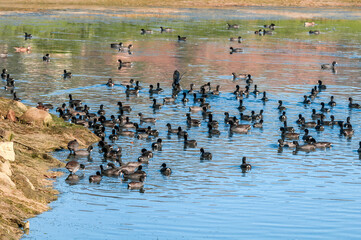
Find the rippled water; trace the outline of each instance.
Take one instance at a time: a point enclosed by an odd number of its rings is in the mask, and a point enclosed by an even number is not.
[[[360,161],[357,151],[360,138],[360,110],[348,108],[348,97],[352,96],[356,102],[361,102],[360,20],[315,19],[322,34],[317,36],[309,35],[301,20],[272,20],[277,27],[273,36],[259,36],[252,33],[263,25],[271,23],[267,17],[251,16],[247,19],[229,17],[228,20],[214,19],[206,12],[197,20],[178,19],[142,18],[129,19],[112,16],[85,15],[81,18],[72,15],[42,13],[31,15],[13,15],[2,17],[0,49],[9,52],[9,57],[0,61],[1,68],[6,68],[16,80],[17,94],[26,103],[35,106],[38,101],[50,102],[59,105],[68,101],[68,94],[81,99],[96,112],[100,104],[104,104],[107,117],[118,112],[116,102],[121,101],[132,106],[131,120],[138,122],[137,113],[157,117],[157,121],[152,127],[159,130],[163,143],[163,151],[154,153],[154,158],[144,167],[147,174],[144,191],[129,191],[123,179],[104,177],[100,184],[89,184],[88,176],[95,173],[105,161],[96,146],[90,158],[78,158],[86,167],[83,178],[75,185],[66,183],[67,172],[54,183],[60,194],[58,200],[50,204],[51,210],[31,219],[31,232],[23,239],[188,239],[293,238],[359,238],[361,231],[358,224],[361,220]],[[165,91],[152,97],[160,100],[171,94],[172,73],[176,69],[185,74],[181,82],[183,89],[188,89],[190,83],[195,83],[197,91],[202,84],[211,82],[212,86],[221,85],[221,95],[207,98],[215,119],[219,121],[220,137],[209,137],[201,113],[191,113],[194,118],[202,120],[201,126],[187,129],[190,138],[198,140],[198,148],[184,150],[182,140],[166,134],[166,123],[186,128],[186,114],[193,101],[183,105],[180,95],[175,104],[170,104],[155,112],[151,109],[152,99],[147,90],[148,85],[160,82]],[[340,136],[338,126],[318,133],[312,128],[309,133],[320,141],[332,141],[333,149],[294,154],[288,149],[279,152],[277,141],[280,137],[277,102],[282,99],[287,109],[288,124],[295,127],[299,112],[311,120],[311,109],[321,109],[320,102],[328,102],[332,94],[337,104],[327,116],[333,114],[338,121],[350,116],[356,134],[350,139]],[[264,110],[264,129],[253,129],[246,135],[236,134],[230,135],[223,120],[225,110],[239,118],[238,102],[232,93],[237,85],[245,86],[244,80],[232,81],[231,72],[246,72],[252,74],[255,83],[261,92],[266,90],[270,101],[263,104],[260,96],[251,95],[244,100],[245,112]],[[142,147],[148,149],[155,140],[147,141],[121,136],[115,144],[123,148],[123,162],[136,161]],[[327,86],[327,90],[319,94],[310,106],[305,107],[301,102],[320,78]],[[120,84],[132,78],[139,80],[144,88],[137,97],[125,97],[125,87]],[[111,42],[134,43],[132,55],[109,48]],[[334,61],[338,62],[337,73],[320,70],[320,64]],[[200,161],[200,146],[213,153],[213,161]],[[243,174],[239,166],[244,155],[252,166],[252,171]],[[174,171],[170,177],[161,176],[159,170],[163,161]],[[132,68],[118,69],[117,58],[134,62]],[[14,53],[13,46],[32,46],[31,53]],[[54,152],[54,156],[65,162],[68,157],[68,150]],[[229,43],[229,37],[240,35],[244,38],[244,44]],[[175,28],[175,33],[161,35],[159,31],[160,26]],[[226,24],[230,20],[241,25],[239,30],[227,30]],[[244,48],[242,53],[229,54],[229,46]],[[154,30],[153,35],[139,35],[141,27]],[[64,69],[71,71],[74,77],[64,80],[61,75]],[[106,87],[105,83],[110,76],[117,84],[112,88]],[[34,36],[32,40],[24,41],[23,31],[31,32]],[[50,53],[51,61],[45,64],[41,59],[45,53]],[[187,36],[187,42],[176,42],[177,35]],[[10,97],[9,93],[2,91],[0,95]]]

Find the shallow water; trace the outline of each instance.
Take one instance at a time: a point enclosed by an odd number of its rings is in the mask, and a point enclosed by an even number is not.
[[[16,80],[17,94],[26,103],[35,106],[38,101],[50,102],[59,105],[68,101],[68,94],[81,99],[95,111],[104,103],[107,117],[118,114],[116,103],[120,100],[134,109],[129,115],[132,120],[138,122],[137,112],[158,118],[157,123],[151,126],[159,130],[163,142],[163,151],[154,153],[154,158],[144,167],[147,174],[144,191],[128,191],[126,182],[119,178],[104,177],[100,184],[89,184],[88,176],[95,173],[101,164],[106,164],[96,145],[90,159],[79,158],[86,166],[83,178],[75,185],[66,183],[67,172],[55,182],[55,186],[61,193],[58,200],[50,204],[51,210],[31,219],[31,231],[24,239],[173,239],[230,239],[247,238],[274,239],[359,238],[361,231],[358,225],[361,219],[360,162],[357,152],[360,135],[360,110],[348,108],[348,97],[352,96],[356,102],[361,102],[361,61],[360,20],[318,19],[316,28],[303,28],[303,20],[272,18],[277,27],[273,36],[259,36],[252,33],[264,24],[270,24],[269,16],[251,15],[247,19],[227,17],[223,20],[203,10],[198,19],[193,15],[180,19],[144,18],[127,19],[106,15],[89,14],[79,18],[67,13],[10,14],[0,18],[4,24],[0,26],[0,50],[9,52],[9,57],[0,61],[1,68],[6,68]],[[166,105],[154,113],[146,86],[160,82],[165,91],[152,97],[160,100],[171,94],[172,73],[176,69],[185,74],[181,82],[183,89],[188,89],[190,83],[195,83],[198,91],[200,85],[211,82],[212,86],[221,85],[221,95],[208,98],[215,119],[219,121],[220,137],[208,137],[206,124],[203,120],[201,126],[188,129],[189,137],[198,141],[198,148],[184,150],[182,141],[175,136],[167,137],[165,123],[186,128],[185,116],[193,101],[183,105],[180,95],[175,104]],[[350,139],[340,136],[338,126],[318,133],[312,128],[309,133],[319,141],[332,141],[332,149],[294,154],[289,148],[279,152],[277,141],[280,137],[277,102],[282,99],[287,109],[288,125],[296,127],[297,114],[301,113],[310,121],[312,108],[321,109],[320,102],[328,102],[332,94],[338,104],[326,116],[334,115],[337,120],[345,120],[349,115],[356,134]],[[246,135],[237,134],[229,135],[228,126],[223,122],[225,110],[239,117],[238,102],[232,93],[236,85],[245,86],[244,80],[232,81],[231,72],[246,72],[252,74],[255,83],[261,92],[266,90],[270,101],[263,104],[260,96],[251,95],[244,100],[245,114],[264,109],[264,129],[253,129]],[[123,162],[136,161],[142,147],[149,149],[154,140],[148,141],[121,136],[115,144],[123,148]],[[327,90],[320,93],[309,107],[300,103],[320,78],[327,86]],[[139,81],[144,88],[137,97],[125,97],[125,87],[119,84],[132,78]],[[131,55],[109,48],[111,42],[133,43],[134,49]],[[337,72],[320,70],[320,64],[334,61],[338,61]],[[213,153],[213,161],[201,161],[199,151],[200,146]],[[163,177],[158,170],[164,161],[174,171],[170,177]],[[252,166],[252,171],[243,174],[239,166],[244,155]],[[132,68],[117,69],[117,58],[134,62]],[[32,46],[31,53],[14,53],[13,46]],[[244,44],[229,43],[229,37],[240,35],[244,38]],[[61,161],[68,159],[68,150],[53,153]],[[238,30],[227,30],[226,23],[231,20],[241,26]],[[174,33],[160,34],[159,26],[173,27]],[[229,46],[244,48],[242,53],[229,54]],[[153,35],[139,35],[141,27],[154,30]],[[74,77],[64,80],[61,75],[64,69],[71,71]],[[105,83],[110,76],[117,84],[112,88],[106,87]],[[24,31],[33,33],[33,39],[25,41],[22,35]],[[45,53],[50,53],[51,61],[45,64],[41,59]],[[187,43],[176,42],[177,35],[187,36]],[[309,29],[319,29],[322,33],[317,36],[309,35]],[[191,114],[194,118],[204,120],[200,112]],[[7,91],[1,91],[1,96],[11,97]]]

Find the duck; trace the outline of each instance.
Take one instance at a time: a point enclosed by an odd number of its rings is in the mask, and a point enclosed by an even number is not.
[[[112,133],[113,134],[109,135],[109,139],[113,142],[117,140],[118,140],[119,137],[118,136],[116,133],[116,130],[114,129],[112,129]]]
[[[353,101],[352,97],[349,97],[349,106],[348,104],[349,108],[361,108],[361,105],[357,103],[353,103]]]
[[[67,71],[67,70],[64,69],[63,73],[63,77],[64,79],[67,78],[71,78],[72,77],[72,73]]]
[[[284,111],[283,111],[281,116],[279,118],[280,121],[283,122],[287,120],[286,112]]]
[[[132,66],[132,62],[125,62],[120,59],[118,59],[120,69],[122,67],[131,67]]]
[[[230,117],[228,112],[225,112],[224,115],[225,115],[224,122],[228,124],[229,122],[230,121],[234,121],[232,122],[237,123],[240,121],[234,116],[235,117]]]
[[[209,136],[217,136],[221,134],[219,130],[218,129],[214,129],[212,125],[213,124],[209,124],[208,122],[207,126],[208,128],[208,132]]]
[[[332,147],[332,143],[330,142],[313,142],[315,143],[311,143],[317,148],[328,148]]]
[[[168,103],[174,103],[176,101],[177,97],[175,94],[171,94],[173,95],[171,97],[167,97],[163,98],[163,104]]]
[[[250,129],[251,129],[251,125],[247,124],[236,124],[231,121],[230,122],[230,132],[234,133],[238,133],[247,134]]]
[[[197,141],[195,140],[188,140],[188,133],[185,133],[184,136],[184,147],[187,148],[185,147],[195,148],[197,145]]]
[[[143,114],[142,113],[138,113],[139,118],[140,116],[140,121],[142,122],[146,122],[155,123],[156,122],[156,118],[147,118],[143,117]]]
[[[244,106],[243,105],[243,100],[241,100],[243,99],[239,100],[239,104],[238,109],[239,111],[243,111],[247,108]]]
[[[141,29],[141,33],[142,35],[145,34],[152,34],[153,32],[154,31],[150,30]]]
[[[317,120],[317,124],[315,128],[317,132],[318,131],[324,131],[324,127],[321,122],[321,120]]]
[[[283,127],[286,132],[294,132],[295,131],[294,127],[290,127],[287,125],[287,121],[282,122],[284,123],[284,127]]]
[[[1,77],[2,79],[6,79],[7,77],[7,69],[3,68],[5,69],[2,69]]]
[[[323,64],[321,65],[321,69],[328,70],[329,69],[334,70],[335,69],[335,65],[337,65],[337,63],[338,62],[334,61],[330,64]]]
[[[329,100],[328,105],[332,107],[336,106],[336,102],[334,100],[334,96],[331,96],[330,98],[330,102]]]
[[[311,30],[310,29],[309,34],[319,35],[320,33],[320,31],[318,30]]]
[[[281,100],[278,101],[279,104],[277,108],[279,111],[285,111],[286,109],[285,105],[284,107],[283,105],[283,101]]]
[[[153,154],[152,151],[146,150],[148,149],[143,148],[141,151],[142,156],[145,156],[149,158],[153,158]]]
[[[236,48],[230,47],[230,53],[233,54],[231,53],[236,53],[243,52],[243,49],[241,48]]]
[[[73,104],[75,106],[79,106],[83,103],[82,102],[81,100],[77,100],[72,98],[72,94],[67,95],[69,96],[69,104]]]
[[[187,97],[187,93],[185,92],[183,92],[183,97],[181,101],[184,103],[189,102],[189,99]]]
[[[257,89],[257,85],[254,85],[254,91],[252,92],[253,94],[258,95],[259,94],[259,90]]]
[[[313,109],[312,110],[311,118],[314,119],[319,119],[323,116],[325,115],[321,113],[316,113],[316,111],[317,110]]]
[[[111,168],[104,169],[103,165],[100,165],[101,172],[100,170],[101,175],[110,177],[113,176],[119,176],[121,174],[121,170],[117,168],[109,167]]]
[[[330,112],[330,109],[329,108],[325,108],[325,103],[323,102],[321,102],[321,106],[322,106],[320,110],[321,112],[325,113],[326,112]]]
[[[158,94],[163,90],[156,89],[155,90],[153,85],[149,85],[149,93],[152,94]]]
[[[320,80],[318,80],[318,87],[319,91],[327,89],[327,86],[322,84],[322,81]]]
[[[228,30],[229,29],[238,29],[239,27],[239,25],[235,24],[231,24],[227,23]]]
[[[345,122],[343,126],[348,129],[352,129],[352,124],[351,126],[350,119],[352,118],[348,117],[347,116],[346,123]]]
[[[209,114],[208,115],[208,124],[212,125],[213,128],[218,128],[219,124],[216,120],[213,120],[213,114],[211,113]]]
[[[121,42],[117,43],[111,43],[110,46],[111,48],[115,48],[118,49],[122,47],[123,45],[123,43]]]
[[[297,133],[287,132],[286,131],[282,126],[280,129],[282,133],[281,134],[282,139],[286,139],[297,140],[299,139],[299,135],[301,135]]]
[[[138,190],[143,188],[144,187],[144,183],[145,177],[143,176],[139,178],[139,181],[132,181],[128,183],[128,189],[131,190]]]
[[[183,137],[183,139],[186,133],[187,135],[187,132],[182,130],[181,126],[180,128],[179,126],[178,129],[176,130],[178,130],[177,134],[179,138]]]
[[[169,167],[167,167],[166,163],[164,163],[160,166],[162,167],[160,170],[161,174],[167,176],[171,175],[172,171]]]
[[[38,102],[38,104],[36,108],[39,109],[47,111],[50,109],[52,109],[55,107],[51,104],[43,103],[42,102]]]
[[[260,35],[264,34],[263,33],[262,29],[258,29],[260,30],[257,30],[253,33],[259,35]]]
[[[304,25],[304,27],[310,27],[315,25],[315,22],[305,22]]]
[[[240,113],[240,120],[248,121],[252,121],[252,116],[248,115],[244,115],[243,113]]]
[[[313,140],[311,139],[315,139],[310,135],[309,134],[309,130],[308,129],[304,129],[304,134],[302,138],[303,141],[304,139],[304,142],[309,142]]]
[[[31,51],[31,47],[29,46],[27,47],[14,47],[16,53],[17,52],[30,52]]]
[[[359,143],[359,147],[357,151],[358,151],[359,154],[361,154],[361,140]]]
[[[340,134],[345,136],[348,137],[352,137],[354,133],[354,130],[352,128],[344,129],[344,127],[342,123],[341,122],[339,123],[340,129]]]
[[[128,51],[129,55],[130,54],[132,53],[130,52],[132,47],[134,46],[131,44],[127,45],[129,46],[123,46],[125,45],[120,46],[118,50],[120,52],[124,52]]]
[[[252,121],[254,121],[258,120],[263,119],[263,109],[262,111],[261,109],[259,114],[255,114],[255,111],[251,111],[251,115]]]
[[[191,106],[190,108],[189,106],[189,111],[194,112],[202,111],[203,109],[203,107],[201,106]]]
[[[136,88],[134,89],[130,89],[130,85],[127,85],[126,87],[126,91],[125,92],[127,96],[132,95],[138,95],[139,91],[140,90]]]
[[[215,90],[211,91],[210,94],[214,96],[217,95],[221,94],[220,93],[219,88],[220,90],[220,85],[217,85]]]
[[[311,144],[298,145],[300,144],[297,141],[293,141],[293,143],[294,143],[296,147],[296,151],[301,151],[310,152],[315,150],[316,149],[315,145]]]
[[[83,149],[77,150],[74,151],[74,155],[79,156],[89,156],[92,150],[93,150],[93,146],[90,145],[87,149]]]
[[[159,103],[158,104],[156,99],[153,99],[153,101],[152,108],[155,109],[160,109],[163,105]]]
[[[308,127],[313,128],[317,126],[317,123],[312,121],[313,122],[305,122],[300,126],[303,128],[307,128]]]
[[[43,61],[49,62],[50,60],[50,56],[47,52],[47,54],[43,56]]]
[[[25,32],[24,33],[25,40],[30,39],[32,38],[32,34]]]
[[[158,138],[156,142],[152,143],[152,150],[154,151],[156,150],[161,151],[162,149],[162,139],[160,138]]]
[[[253,127],[256,128],[263,128],[263,119],[260,120],[260,121],[253,124]]]
[[[236,37],[232,37],[231,36],[230,41],[237,41],[238,43],[242,43],[242,37],[240,36]]]
[[[138,180],[143,177],[144,179],[147,175],[142,169],[142,165],[140,165],[134,173],[127,173],[127,172],[123,170],[122,172],[124,173],[124,177],[125,179],[129,179]]]
[[[73,140],[72,140],[68,142],[67,147],[70,152],[70,154],[74,153],[78,148],[79,146],[79,142],[75,139]]]
[[[65,167],[71,174],[75,174],[78,170],[83,169],[86,167],[82,164],[79,164],[79,162],[75,160],[74,160],[67,162],[67,163]]]
[[[201,125],[201,121],[196,119],[192,119],[190,113],[188,113],[186,114],[187,118],[187,125],[192,126],[196,126],[196,127]]]
[[[178,134],[178,129],[172,129],[171,125],[172,124],[168,123],[166,125],[168,129],[168,134]]]
[[[98,171],[97,170],[96,175],[93,175],[89,176],[89,182],[92,183],[100,183],[100,182],[102,179],[101,173]]]
[[[242,163],[240,167],[242,170],[251,170],[252,167],[251,164],[247,163],[246,161],[246,157],[243,157],[242,159]]]
[[[111,87],[113,87],[115,85],[112,79],[113,78],[109,78],[106,84],[106,86]]]
[[[299,114],[298,116],[298,120],[297,118],[296,123],[300,125],[305,123],[305,118],[301,115],[303,114]]]
[[[167,28],[161,27],[160,26],[161,32],[161,33],[165,32],[170,33],[168,32],[173,32],[173,30],[174,29],[170,28],[165,27]]]
[[[280,147],[283,147],[294,148],[297,146],[292,142],[288,142],[281,139],[279,139],[278,142]]]
[[[181,41],[185,42],[186,41],[186,37],[182,37],[178,35],[178,41],[180,42]]]
[[[264,102],[265,102],[269,100],[267,96],[266,95],[266,91],[263,92],[263,97],[260,99]]]
[[[331,121],[324,121],[325,117],[324,115],[321,119],[321,124],[325,126],[332,126],[337,124],[337,121],[336,123],[334,115],[331,115],[330,117]]]
[[[201,154],[200,159],[203,160],[212,160],[212,153],[208,152],[205,152],[204,148],[200,148],[200,152]]]
[[[127,112],[131,112],[132,109],[131,106],[127,105],[123,105],[122,102],[119,101],[117,104],[119,106],[119,110],[121,110]]]
[[[306,105],[311,104],[311,99],[310,101],[306,95],[304,95],[304,99],[302,103],[304,104],[308,104]]]

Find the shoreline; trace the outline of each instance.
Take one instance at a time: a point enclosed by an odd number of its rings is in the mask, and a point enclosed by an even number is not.
[[[59,192],[53,188],[53,183],[57,177],[63,174],[61,171],[52,171],[51,169],[64,167],[64,163],[51,156],[52,151],[60,149],[66,149],[68,142],[76,138],[83,148],[100,140],[96,136],[87,129],[81,126],[64,122],[63,120],[42,110],[36,110],[21,103],[10,99],[0,98],[0,148],[2,148],[0,155],[0,203],[2,207],[0,210],[0,239],[19,239],[28,229],[24,220],[28,219],[48,210],[49,208],[48,204],[57,199]],[[29,110],[45,112],[51,119],[45,123],[33,122],[23,117]]]

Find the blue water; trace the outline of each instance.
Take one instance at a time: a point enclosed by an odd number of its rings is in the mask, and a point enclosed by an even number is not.
[[[68,174],[65,169],[56,169],[65,173],[53,184],[60,192],[58,200],[50,204],[51,210],[30,219],[30,233],[22,239],[328,239],[358,239],[360,235],[361,187],[360,175],[361,163],[357,151],[360,138],[360,110],[348,108],[348,97],[352,96],[356,102],[361,102],[360,45],[360,32],[351,27],[361,22],[356,20],[340,21],[321,19],[317,26],[323,33],[318,36],[308,35],[308,28],[303,28],[303,20],[283,20],[276,28],[274,35],[261,37],[252,33],[263,24],[270,24],[267,16],[234,17],[241,25],[239,30],[228,30],[218,16],[218,25],[211,29],[204,19],[213,19],[215,10],[203,10],[197,21],[188,21],[192,15],[169,22],[161,18],[125,20],[122,24],[116,16],[84,16],[80,19],[75,16],[56,12],[49,20],[46,15],[9,15],[6,25],[15,28],[0,41],[1,50],[8,49],[9,57],[0,61],[0,67],[6,67],[16,80],[17,93],[25,103],[35,106],[38,101],[50,102],[59,105],[68,101],[68,93],[92,107],[91,112],[97,112],[100,104],[105,104],[106,116],[117,115],[117,104],[119,100],[133,108],[129,116],[132,121],[139,122],[138,113],[158,118],[152,128],[158,129],[163,140],[163,151],[155,153],[149,164],[144,166],[147,176],[143,191],[127,190],[127,183],[120,178],[104,177],[100,184],[89,184],[88,177],[99,170],[99,164],[107,164],[95,143],[91,158],[78,158],[86,167],[83,178],[76,184],[68,184],[65,180]],[[303,134],[295,122],[301,112],[310,122],[312,109],[321,109],[320,102],[328,102],[331,95],[335,96],[336,106],[326,116],[334,115],[337,121],[350,116],[356,134],[350,139],[340,136],[338,127],[327,127],[323,133],[310,128],[310,134],[319,141],[331,141],[333,148],[309,153],[298,152],[285,148],[280,152],[277,144],[282,124],[279,120],[278,100],[282,100],[287,108],[288,125],[296,127],[296,132]],[[175,104],[169,104],[154,112],[151,106],[152,98],[148,93],[148,85],[160,82],[165,91],[159,95],[152,95],[158,100],[171,95],[172,73],[176,69],[185,74],[181,82],[183,89],[188,89],[190,83],[195,83],[197,91],[202,84],[211,82],[212,86],[221,85],[221,95],[207,98],[222,134],[218,137],[208,137],[206,123],[199,112],[190,114],[203,122],[200,127],[187,128],[185,115],[193,104],[193,98],[184,106],[179,95]],[[264,104],[259,96],[251,95],[244,99],[245,114],[264,109],[264,129],[252,128],[248,134],[229,134],[228,127],[224,122],[224,111],[239,118],[238,102],[232,93],[236,85],[245,86],[245,80],[232,81],[231,72],[251,73],[255,83],[260,91],[266,91],[270,100]],[[156,139],[149,141],[121,136],[114,144],[123,148],[123,162],[136,161],[141,148],[149,148]],[[189,137],[198,141],[198,147],[183,149],[183,141],[175,136],[167,137],[166,123],[187,129]],[[301,102],[320,78],[327,86],[327,90],[320,93],[310,106],[305,107]],[[119,84],[132,78],[140,81],[143,88],[138,96],[125,97],[125,87]],[[108,44],[122,40],[135,46],[132,55],[111,49]],[[320,70],[320,64],[338,61],[337,73]],[[213,161],[200,160],[200,146],[213,153]],[[32,53],[14,53],[11,47],[32,45]],[[166,163],[173,171],[171,176],[165,178],[159,171],[161,163]],[[117,58],[133,62],[133,68],[117,69]],[[245,173],[239,168],[244,155],[253,169]],[[156,26],[174,27],[175,33],[161,35]],[[145,24],[155,31],[151,36],[141,36],[139,31]],[[68,158],[68,150],[52,154],[65,163]],[[245,43],[229,43],[228,38],[241,34]],[[65,80],[60,76],[64,68],[74,73],[71,79]],[[34,30],[32,40],[23,41],[22,32]],[[229,54],[229,46],[243,47],[243,53]],[[104,85],[110,76],[118,83],[111,89]],[[187,35],[187,43],[177,43],[176,35]],[[52,60],[44,64],[40,57],[49,52]],[[10,97],[9,92],[1,91],[0,95]],[[4,32],[7,26],[0,26]]]

